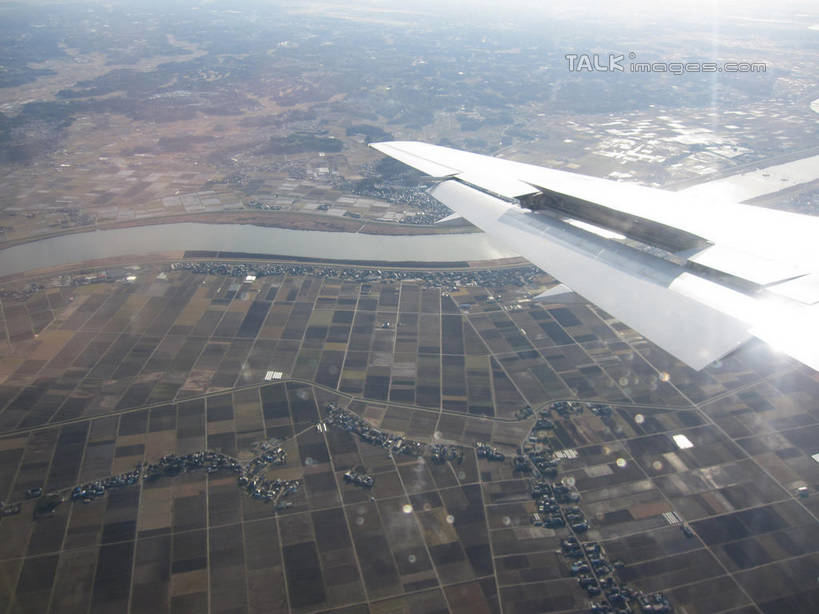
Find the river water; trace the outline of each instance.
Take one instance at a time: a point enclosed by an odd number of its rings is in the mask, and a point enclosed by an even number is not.
[[[495,259],[516,256],[513,252],[494,242],[484,233],[392,236],[336,232],[306,231],[243,225],[191,223],[175,223],[96,231],[52,237],[15,246],[0,251],[0,277],[36,269],[91,260],[166,251],[195,250],[238,252],[322,259],[388,262],[450,262]]]

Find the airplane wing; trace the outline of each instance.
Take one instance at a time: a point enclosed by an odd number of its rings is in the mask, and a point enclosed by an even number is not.
[[[682,191],[689,196],[715,198],[736,202],[743,202],[800,185],[819,180],[819,154],[789,162],[755,169],[751,171],[697,184]]]
[[[546,271],[587,300],[594,303],[697,371],[739,347],[755,336],[819,371],[819,218],[605,180],[417,142],[386,142],[370,144],[376,149],[441,180],[430,192],[436,199]]]

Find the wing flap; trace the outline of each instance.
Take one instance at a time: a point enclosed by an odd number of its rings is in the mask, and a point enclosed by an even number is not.
[[[619,245],[606,245],[605,240],[550,218],[524,211],[501,200],[450,179],[440,184],[430,192],[433,196],[483,230],[497,238],[577,292],[693,368],[698,370],[739,347],[752,336],[746,324],[728,315],[672,290],[668,286],[681,271],[669,263],[657,266],[644,260],[639,253]]]
[[[516,198],[539,193],[540,190],[529,184],[511,177],[500,174],[474,173],[459,173],[456,178],[467,183],[477,186],[483,189],[506,198]]]
[[[564,284],[560,284],[543,292],[532,299],[533,301],[541,303],[574,304],[574,303],[587,302],[580,297],[570,288]]]
[[[778,284],[769,287],[768,290],[777,295],[809,305],[819,303],[819,272],[814,274],[806,275]]]
[[[720,245],[713,245],[688,258],[691,262],[733,275],[760,285],[766,285],[803,275],[809,271],[808,263],[797,263],[778,260]]]

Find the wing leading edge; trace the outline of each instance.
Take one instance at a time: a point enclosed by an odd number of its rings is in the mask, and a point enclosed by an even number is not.
[[[421,143],[391,142],[371,144],[378,150],[443,181],[429,191],[436,199],[492,236],[500,240],[588,300],[597,305],[697,371],[728,354],[755,335],[819,371],[819,262],[811,238],[819,235],[819,219],[733,203],[691,203],[673,193],[631,184],[623,184]]]

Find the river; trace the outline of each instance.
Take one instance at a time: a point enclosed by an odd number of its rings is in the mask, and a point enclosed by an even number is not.
[[[93,231],[52,237],[14,246],[0,251],[0,277],[42,268],[100,259],[159,252],[195,250],[237,252],[347,261],[400,262],[450,262],[494,259],[517,256],[513,252],[494,242],[484,233],[391,236],[337,232],[306,231],[245,225],[192,223],[175,223]]]

